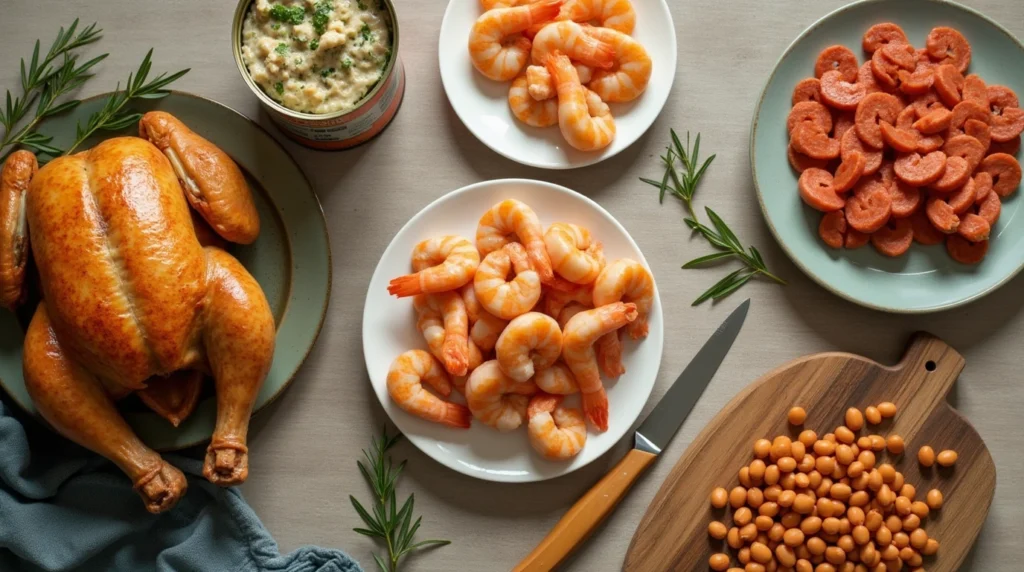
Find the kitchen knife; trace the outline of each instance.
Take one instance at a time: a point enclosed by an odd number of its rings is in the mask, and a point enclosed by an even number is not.
[[[513,572],[538,572],[551,570],[561,562],[610,514],[640,475],[667,445],[692,409],[729,351],[745,320],[750,304],[749,299],[732,312],[694,357],[635,433],[634,448],[601,480],[576,502],[534,550],[514,568]]]

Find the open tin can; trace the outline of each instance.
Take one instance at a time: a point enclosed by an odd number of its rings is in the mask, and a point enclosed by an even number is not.
[[[385,67],[379,80],[351,109],[322,114],[305,113],[289,109],[269,96],[252,78],[242,56],[242,33],[244,21],[255,0],[240,0],[235,11],[232,28],[232,41],[234,58],[239,71],[250,90],[254,93],[275,123],[289,138],[307,147],[323,150],[338,150],[350,148],[367,141],[383,131],[395,116],[403,99],[405,87],[405,72],[400,58],[399,43],[400,38],[397,15],[392,0],[379,0],[380,4],[386,7],[391,22],[391,56]]]

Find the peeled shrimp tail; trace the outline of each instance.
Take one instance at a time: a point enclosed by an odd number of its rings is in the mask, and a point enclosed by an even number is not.
[[[596,354],[599,366],[603,374],[612,379],[620,377],[626,370],[622,363],[622,344],[619,336],[619,332],[615,331],[604,335],[598,341],[595,346]]]
[[[609,408],[606,390],[602,387],[598,391],[587,393],[582,393],[582,403],[584,411],[587,417],[594,426],[601,431],[606,431],[608,428],[608,420]]]

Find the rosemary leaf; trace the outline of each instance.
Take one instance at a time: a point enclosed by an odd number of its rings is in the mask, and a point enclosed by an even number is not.
[[[721,251],[693,259],[682,266],[683,269],[694,268],[708,263],[724,259],[734,257],[734,253],[730,251]]]
[[[371,439],[371,447],[362,451],[366,462],[356,461],[360,471],[374,495],[372,511],[368,511],[354,496],[349,496],[353,506],[367,527],[352,529],[358,534],[381,539],[387,550],[386,558],[374,553],[374,560],[382,572],[398,572],[401,559],[408,553],[425,548],[447,545],[451,541],[430,539],[415,543],[415,536],[421,526],[422,516],[414,519],[415,501],[414,495],[410,494],[399,508],[395,488],[397,478],[405,466],[405,460],[395,465],[387,452],[398,440],[401,434],[388,435],[385,427],[380,438]]]
[[[717,155],[711,155],[701,163],[700,158],[701,136],[698,132],[692,143],[688,132],[685,144],[675,131],[670,129],[671,142],[666,148],[666,154],[660,157],[665,169],[661,182],[648,178],[640,178],[643,182],[659,189],[659,203],[663,203],[666,192],[670,192],[682,201],[689,216],[684,217],[684,223],[692,230],[696,232],[718,251],[691,260],[683,265],[684,269],[698,268],[717,261],[733,258],[741,262],[743,267],[729,274],[698,297],[692,305],[698,305],[708,300],[720,300],[738,289],[758,275],[785,285],[783,280],[769,271],[759,251],[753,245],[745,249],[738,237],[721,217],[709,207],[705,207],[705,212],[712,226],[702,224],[693,208],[693,200],[697,187]],[[677,160],[682,168],[677,168]]]

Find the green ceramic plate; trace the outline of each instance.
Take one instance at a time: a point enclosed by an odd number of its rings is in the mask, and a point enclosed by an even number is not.
[[[132,107],[141,112],[156,109],[170,112],[229,154],[242,168],[253,191],[261,221],[261,234],[254,244],[246,246],[233,245],[231,251],[257,279],[266,294],[276,318],[278,334],[274,362],[256,400],[256,411],[273,401],[291,381],[317,339],[327,308],[331,283],[331,258],[327,230],[321,206],[310,184],[296,163],[272,137],[246,117],[216,102],[182,92],[175,92],[164,99],[140,103]],[[208,383],[196,411],[177,428],[144,407],[134,398],[125,399],[121,408],[130,424],[147,444],[159,450],[173,450],[200,443],[212,435],[216,407],[211,387]],[[25,387],[22,370],[23,331],[14,315],[3,310],[0,314],[0,383],[21,407],[35,413]],[[86,101],[72,112],[46,123],[40,131],[54,137],[53,144],[65,148],[74,138],[76,123],[102,107],[105,97],[100,96]],[[117,135],[136,135],[135,126],[121,133],[105,133],[83,146],[88,148],[102,139]]]
[[[868,0],[848,5],[824,17],[800,35],[783,54],[768,81],[756,111],[751,132],[751,159],[755,184],[766,221],[784,250],[804,272],[830,291],[859,304],[884,311],[904,313],[920,313],[948,309],[976,299],[996,289],[1018,273],[1024,265],[1024,222],[1016,220],[1022,204],[1019,192],[1004,202],[987,258],[977,266],[962,266],[949,258],[943,245],[924,247],[915,243],[908,255],[895,259],[885,258],[868,246],[854,250],[835,251],[826,247],[819,241],[817,228],[821,215],[803,204],[797,193],[797,176],[788,164],[786,123],[793,87],[801,79],[812,75],[818,51],[834,43],[849,46],[864,61],[860,46],[864,30],[877,23],[891,20],[903,28],[914,45],[922,48],[929,30],[938,25],[953,26],[962,32],[971,44],[973,56],[969,72],[979,74],[988,84],[1003,84],[1024,95],[1024,47],[1009,32],[980,13],[954,3],[941,0]]]

